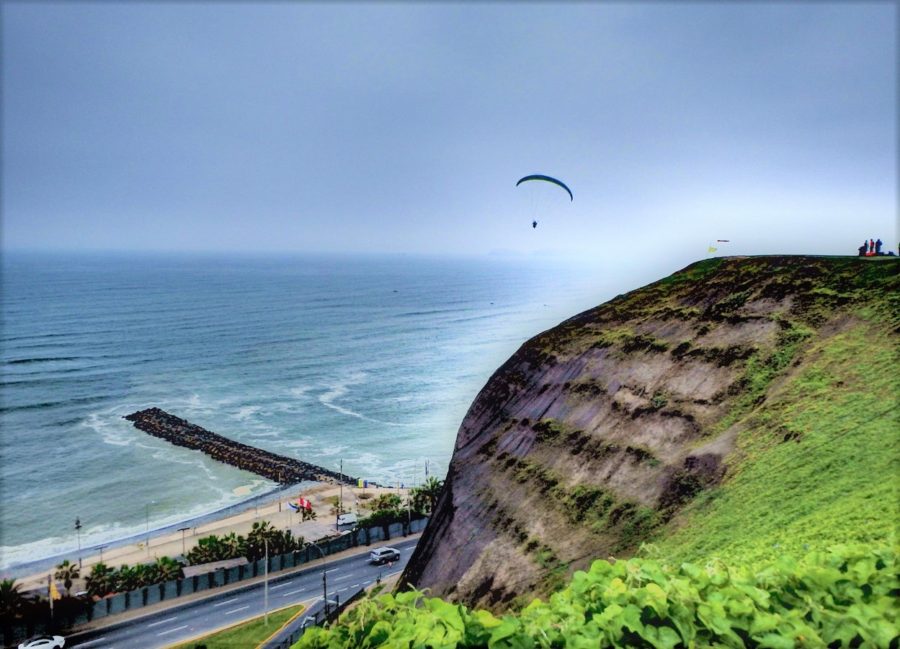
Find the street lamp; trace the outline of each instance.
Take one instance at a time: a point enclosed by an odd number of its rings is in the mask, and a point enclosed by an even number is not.
[[[266,627],[268,624],[268,576],[269,566],[268,543],[268,539],[264,537],[265,553],[265,569],[264,592],[264,623]]]
[[[408,488],[406,496],[407,496],[407,511],[408,517],[406,534],[411,534],[411,506],[412,488]]]
[[[146,503],[145,510],[146,536],[146,541],[147,557],[149,558],[150,535],[149,524],[149,515],[150,505],[156,504],[156,501],[151,501]]]
[[[322,577],[323,581],[323,598],[326,621],[328,616],[328,609],[327,586],[327,577],[324,552],[322,550],[315,542],[309,540],[309,544],[316,548],[320,553],[322,557],[323,561],[323,573]]]
[[[79,572],[82,570],[82,562],[80,542],[80,531],[81,527],[80,518],[76,517],[75,525],[75,529],[77,537],[78,555]]]
[[[340,461],[340,469],[339,492],[339,499],[337,508],[336,521],[336,531],[339,531],[340,527],[339,523],[342,512],[342,491],[343,481],[342,458]]]
[[[190,529],[190,527],[184,527],[179,529],[178,531],[182,532],[182,558],[186,557],[185,544],[185,534],[186,530]]]
[[[102,545],[98,547],[100,555],[99,562],[99,563],[103,564],[103,550],[108,547],[110,546],[108,545]]]

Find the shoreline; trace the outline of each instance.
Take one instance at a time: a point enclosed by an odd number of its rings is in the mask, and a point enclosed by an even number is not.
[[[259,504],[267,503],[279,498],[282,493],[295,489],[309,489],[325,483],[310,482],[286,486],[280,485],[246,499],[174,522],[150,529],[149,534],[152,539],[164,534],[174,532],[185,526],[195,528],[208,523],[224,520],[233,515],[238,515]],[[45,568],[52,569],[64,559],[72,560],[73,554],[77,563],[78,550],[75,549],[0,568],[3,578],[19,578],[23,575],[30,575]],[[83,546],[80,551],[83,563],[85,557],[99,555],[101,548],[105,551],[112,550],[131,544],[141,543],[149,535],[144,531],[112,539],[105,542]]]
[[[196,517],[150,530],[148,544],[144,543],[149,535],[145,532],[81,549],[82,575],[73,583],[73,592],[83,590],[84,580],[93,566],[101,561],[109,567],[150,563],[161,557],[181,558],[183,550],[188,553],[201,538],[214,534],[220,536],[232,532],[246,536],[254,523],[265,520],[278,529],[285,529],[307,540],[315,540],[337,532],[331,499],[343,491],[345,508],[355,513],[360,511],[360,502],[387,493],[408,494],[409,487],[402,489],[370,485],[366,488],[352,487],[320,482],[309,482],[272,489],[254,497]],[[15,579],[22,587],[23,592],[46,589],[48,574],[52,573],[56,565],[66,559],[77,565],[79,560],[77,549],[72,551],[11,566],[2,570],[2,577]],[[317,519],[300,523],[298,516],[287,503],[295,500],[301,495],[311,500]]]

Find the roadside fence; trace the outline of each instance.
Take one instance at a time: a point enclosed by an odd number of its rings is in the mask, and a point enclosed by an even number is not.
[[[265,559],[260,559],[255,562],[185,578],[147,586],[127,592],[115,594],[99,600],[81,600],[81,606],[65,611],[58,611],[52,621],[49,617],[49,610],[46,618],[22,622],[4,630],[9,632],[15,642],[33,635],[66,629],[82,625],[92,621],[207,590],[211,590],[263,575],[265,571]],[[408,523],[394,523],[389,525],[355,529],[316,543],[321,552],[311,545],[295,552],[269,557],[269,574],[300,566],[316,559],[352,548],[421,532],[427,524],[428,517],[413,519]]]

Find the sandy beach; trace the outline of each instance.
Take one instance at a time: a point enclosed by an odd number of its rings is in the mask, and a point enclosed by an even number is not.
[[[90,572],[93,565],[102,562],[111,567],[148,563],[165,556],[177,558],[190,551],[201,538],[214,534],[219,536],[232,532],[246,536],[255,522],[268,521],[275,528],[289,530],[295,535],[313,541],[334,534],[336,530],[336,521],[333,513],[334,499],[342,495],[344,509],[364,516],[368,514],[368,503],[380,495],[390,493],[399,494],[405,499],[408,488],[372,487],[361,488],[316,482],[313,486],[299,487],[296,492],[285,490],[277,500],[258,504],[248,503],[246,509],[188,527],[182,531],[150,532],[149,545],[144,540],[104,549],[99,553],[83,554],[81,578],[73,583],[73,591],[77,592],[84,589],[84,579]],[[301,496],[310,500],[318,518],[301,523],[299,515],[288,504]],[[17,579],[24,591],[46,588],[48,574],[52,569],[28,575]],[[68,559],[74,564],[79,560],[74,551]]]

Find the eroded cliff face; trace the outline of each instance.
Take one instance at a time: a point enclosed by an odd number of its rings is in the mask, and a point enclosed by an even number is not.
[[[652,530],[671,521],[681,507],[703,489],[711,488],[728,475],[728,453],[742,417],[759,404],[802,354],[805,344],[851,325],[853,309],[864,299],[858,279],[865,260],[810,257],[719,258],[703,262],[574,317],[525,343],[491,378],[472,404],[461,426],[442,497],[403,579],[440,597],[497,609],[519,596],[547,593],[563,583],[574,570],[585,568],[596,557],[629,555]]]

